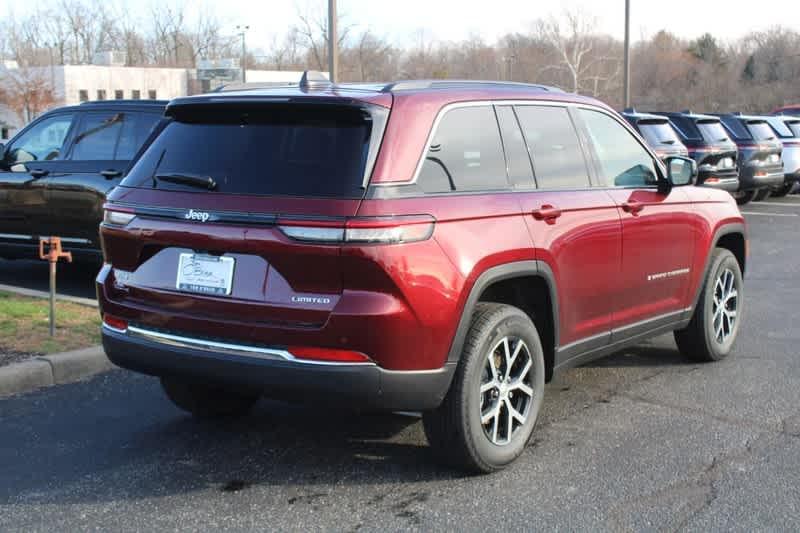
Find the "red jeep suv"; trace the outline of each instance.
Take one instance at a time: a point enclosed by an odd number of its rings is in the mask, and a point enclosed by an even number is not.
[[[417,81],[378,85],[336,85],[306,75],[299,86],[222,92],[173,100],[167,107],[168,124],[109,197],[101,230],[105,264],[97,278],[105,351],[116,365],[159,377],[171,401],[198,417],[244,414],[260,396],[362,409],[421,411],[428,440],[443,460],[479,473],[500,469],[518,457],[530,438],[542,404],[545,383],[556,372],[672,330],[682,353],[700,360],[720,360],[730,352],[741,321],[746,244],[744,220],[727,192],[691,186],[698,170],[692,160],[679,157],[661,160],[618,114],[600,102],[543,86],[494,82]]]

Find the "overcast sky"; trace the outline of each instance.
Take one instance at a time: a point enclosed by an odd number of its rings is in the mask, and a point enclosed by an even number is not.
[[[624,0],[339,0],[339,9],[347,22],[362,30],[367,28],[397,44],[404,45],[411,42],[420,29],[436,40],[462,40],[475,33],[491,43],[507,32],[528,31],[532,21],[567,8],[581,9],[598,17],[598,30],[622,38],[624,29]],[[800,31],[800,2],[796,0],[774,0],[748,3],[746,10],[741,7],[740,2],[715,0],[632,0],[632,38],[646,37],[663,28],[684,37],[693,38],[707,31],[725,40],[732,40],[751,31],[762,30],[778,24]],[[252,47],[267,47],[272,40],[283,35],[288,27],[297,22],[297,9],[326,9],[327,0],[200,0],[217,14],[232,34],[237,24],[249,24],[248,41]],[[1,0],[7,7],[1,11],[24,14],[49,1]],[[136,1],[112,0],[108,2],[141,15],[147,14],[152,1]],[[192,5],[198,0],[188,0],[186,5]]]

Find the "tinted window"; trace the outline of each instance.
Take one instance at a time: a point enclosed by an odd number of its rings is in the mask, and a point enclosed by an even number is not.
[[[704,139],[708,143],[715,143],[729,141],[729,137],[725,129],[719,121],[713,120],[703,120],[697,122],[697,127]],[[740,138],[749,138],[749,134],[745,131],[741,134],[745,136]]]
[[[639,130],[650,146],[669,145],[681,143],[676,133],[666,120],[662,122],[648,121],[639,121],[638,126]]]
[[[126,115],[122,113],[106,112],[104,113],[94,113],[86,114],[81,122],[80,128],[75,138],[70,156],[70,160],[114,160],[115,152]]]
[[[117,160],[130,160],[143,144],[159,120],[161,116],[151,113],[125,113],[121,132],[114,159]]]
[[[144,153],[123,182],[125,186],[191,191],[204,191],[190,185],[151,179],[155,176],[168,174],[210,177],[218,184],[213,193],[359,198],[363,196],[363,182],[372,126],[371,117],[359,109],[296,105],[275,107],[266,110],[248,109],[246,113],[233,108],[192,113],[168,124]]]
[[[526,145],[516,117],[513,108],[509,106],[496,107],[506,158],[506,163],[509,180],[513,186],[527,187],[534,184],[531,164]]]
[[[438,126],[427,152],[419,180],[420,187],[426,192],[443,192],[451,190],[461,190],[470,191],[503,189],[508,187],[508,183],[502,145],[493,106],[478,106],[452,109],[445,114]]]
[[[767,120],[772,129],[776,132],[779,137],[784,138],[789,138],[795,135],[791,129],[789,123],[780,118],[769,118]]]
[[[73,114],[60,114],[43,119],[18,137],[9,148],[5,160],[6,165],[11,165],[33,161],[51,160],[60,159],[63,145],[73,119]]]
[[[629,187],[652,186],[657,184],[657,176],[653,159],[632,134],[613,118],[601,112],[582,109],[578,110],[584,121],[599,160],[605,183],[609,186]]]
[[[775,134],[766,122],[749,122],[747,126],[754,140],[760,141],[765,140],[771,140],[775,138]]]
[[[800,121],[787,121],[786,123],[788,127],[793,131],[794,136],[800,138]]]
[[[677,132],[684,138],[690,140],[702,140],[702,136],[693,120],[687,117],[681,116],[671,116],[669,119]]]
[[[567,109],[562,107],[520,106],[516,110],[532,159],[537,184],[541,188],[585,188],[590,185],[585,161],[577,135]]]

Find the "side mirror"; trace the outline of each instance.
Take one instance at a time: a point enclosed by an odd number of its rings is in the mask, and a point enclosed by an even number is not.
[[[698,169],[696,161],[688,157],[676,156],[666,158],[665,162],[667,169],[667,178],[672,186],[682,186],[694,184],[698,175]]]

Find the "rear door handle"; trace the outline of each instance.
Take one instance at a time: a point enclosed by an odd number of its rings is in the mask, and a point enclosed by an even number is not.
[[[554,224],[556,219],[560,217],[562,213],[562,211],[556,207],[548,204],[544,204],[538,209],[534,209],[531,213],[535,220],[543,220],[549,224]]]
[[[107,179],[111,179],[115,177],[117,177],[121,175],[121,171],[111,169],[107,169],[100,172],[101,175],[103,176]]]
[[[624,211],[633,215],[634,216],[638,216],[639,212],[643,210],[645,206],[643,203],[635,201],[630,201],[628,202],[624,202],[621,206]]]
[[[47,176],[50,172],[49,170],[39,169],[33,169],[29,171],[29,173],[32,177],[37,179],[40,178]]]

